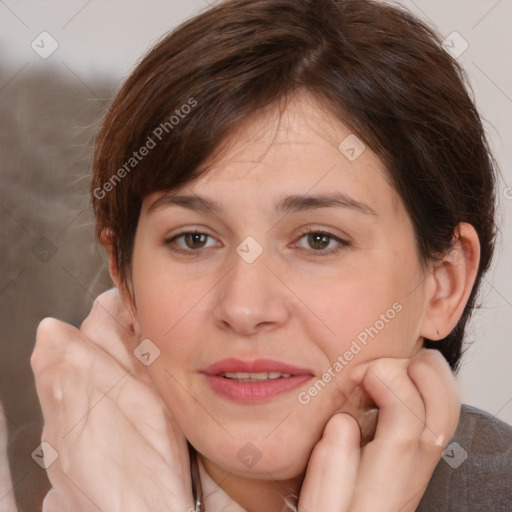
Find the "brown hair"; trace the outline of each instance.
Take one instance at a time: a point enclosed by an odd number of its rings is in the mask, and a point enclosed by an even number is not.
[[[143,199],[152,192],[172,189],[191,181],[206,171],[199,166],[222,144],[240,121],[269,104],[285,101],[301,89],[313,94],[354,131],[386,164],[391,181],[404,203],[415,229],[418,254],[425,263],[449,250],[457,223],[468,222],[477,230],[481,246],[480,264],[473,291],[456,328],[441,342],[425,341],[425,346],[439,349],[454,370],[458,368],[465,325],[471,313],[479,283],[491,259],[494,237],[494,162],[488,148],[481,121],[465,86],[466,78],[456,61],[445,52],[435,32],[403,9],[368,0],[228,0],[214,6],[175,29],[147,54],[124,84],[110,107],[98,136],[91,190],[98,237],[105,227],[110,234],[116,261],[124,281],[129,274],[134,238]]]

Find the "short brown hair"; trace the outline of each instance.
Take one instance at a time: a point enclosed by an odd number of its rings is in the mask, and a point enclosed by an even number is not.
[[[460,359],[465,325],[471,313],[480,282],[492,256],[495,232],[494,215],[495,191],[494,161],[488,147],[480,118],[465,86],[468,80],[455,60],[445,51],[435,31],[403,9],[368,0],[227,0],[214,6],[175,29],[145,56],[116,96],[99,132],[94,160],[91,190],[98,237],[105,227],[110,234],[116,261],[124,281],[129,274],[135,233],[143,199],[152,192],[172,189],[191,181],[207,171],[199,167],[243,120],[267,105],[285,101],[301,89],[312,94],[353,130],[386,164],[392,184],[401,197],[414,226],[419,257],[425,263],[449,250],[457,223],[467,222],[477,230],[481,247],[479,270],[473,290],[457,327],[441,342],[425,341],[425,346],[439,349],[455,370]]]

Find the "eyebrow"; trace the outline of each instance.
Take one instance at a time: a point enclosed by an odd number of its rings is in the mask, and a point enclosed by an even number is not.
[[[333,193],[314,195],[292,195],[283,197],[276,203],[275,208],[276,213],[288,214],[287,213],[306,211],[323,208],[344,208],[356,211],[360,213],[371,215],[378,215],[371,207],[366,204],[356,200],[346,194],[337,192]],[[166,194],[152,203],[148,209],[148,214],[167,206],[177,206],[198,212],[220,214],[224,208],[215,200],[196,195],[186,195]]]

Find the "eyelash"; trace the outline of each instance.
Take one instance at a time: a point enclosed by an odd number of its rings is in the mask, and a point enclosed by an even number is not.
[[[311,249],[310,251],[316,256],[324,257],[336,254],[351,244],[347,241],[342,239],[328,232],[320,230],[316,230],[311,228],[307,228],[300,231],[300,235],[299,240],[308,235],[314,234],[327,237],[332,240],[335,240],[339,245],[333,248],[321,250],[317,250]],[[211,238],[211,235],[196,230],[194,231],[183,231],[164,241],[165,245],[169,246],[171,250],[177,253],[184,254],[191,257],[198,256],[202,249],[194,250],[189,250],[173,247],[170,245],[182,236],[189,235],[204,235]]]
[[[335,240],[339,245],[333,248],[328,249],[324,250],[317,250],[311,249],[312,253],[316,253],[315,256],[320,256],[320,257],[332,255],[336,254],[344,249],[349,246],[351,246],[349,242],[336,236],[331,233],[324,231],[320,230],[316,230],[309,227],[304,229],[300,230],[300,236],[299,240],[308,235],[313,234],[324,236],[332,240]]]

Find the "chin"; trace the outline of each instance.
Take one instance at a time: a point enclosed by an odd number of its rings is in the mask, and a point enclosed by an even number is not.
[[[226,471],[247,478],[266,480],[286,480],[296,478],[305,472],[314,443],[309,446],[292,443],[288,446],[281,442],[278,447],[275,440],[270,441],[266,440],[262,442],[237,442],[229,445],[209,447],[198,446],[196,450]]]

